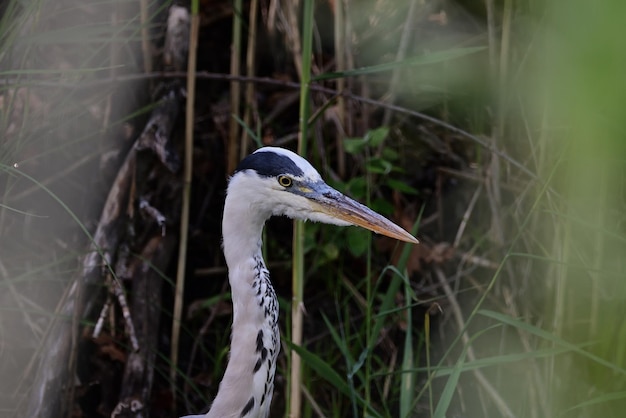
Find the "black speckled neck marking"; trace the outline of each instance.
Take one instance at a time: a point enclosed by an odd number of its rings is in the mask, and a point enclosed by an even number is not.
[[[300,178],[304,173],[300,167],[291,159],[287,156],[270,151],[261,151],[250,155],[240,162],[234,173],[249,169],[256,171],[257,174],[264,177],[276,177],[282,174],[289,174]]]
[[[250,399],[244,407],[242,411],[240,416],[243,417],[247,415],[252,409],[254,406],[255,402],[254,397],[251,397]]]

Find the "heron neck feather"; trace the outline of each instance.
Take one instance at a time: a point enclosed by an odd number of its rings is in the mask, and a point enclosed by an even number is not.
[[[229,276],[233,305],[233,321],[230,358],[217,394],[210,410],[206,417],[233,417],[264,418],[268,416],[272,396],[276,359],[279,350],[278,305],[261,252],[263,226],[268,216],[257,210],[251,204],[244,191],[238,189],[231,183],[226,200],[223,219],[224,253],[229,272]]]

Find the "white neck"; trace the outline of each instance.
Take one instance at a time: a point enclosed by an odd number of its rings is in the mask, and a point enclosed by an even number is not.
[[[268,416],[272,396],[276,359],[280,346],[278,323],[278,303],[261,255],[261,239],[264,223],[270,214],[260,213],[247,199],[246,193],[234,190],[236,186],[231,183],[225,203],[223,222],[224,252],[229,271],[229,275],[233,304],[233,320],[230,359],[217,394],[210,410],[206,417],[234,417],[264,418]]]

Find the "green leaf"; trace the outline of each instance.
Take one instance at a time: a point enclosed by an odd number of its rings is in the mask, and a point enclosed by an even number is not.
[[[345,151],[351,154],[360,154],[368,147],[378,147],[385,139],[388,135],[389,131],[389,127],[380,127],[368,131],[363,138],[345,138],[343,141]]]
[[[434,413],[434,418],[445,418],[447,410],[449,407],[455,392],[458,386],[458,383],[465,362],[466,351],[464,350],[460,356],[453,370],[444,387]]]
[[[295,345],[287,340],[287,345],[299,355],[306,364],[314,370],[318,375],[326,380],[335,388],[345,395],[350,396],[350,388],[344,379],[336,372],[334,368],[315,354],[300,346]]]
[[[336,260],[339,256],[340,252],[338,246],[333,242],[329,242],[323,246],[323,251],[328,260]]]
[[[350,154],[359,154],[363,152],[367,145],[367,141],[366,138],[345,138],[343,141],[345,151]]]
[[[326,315],[322,313],[322,317],[336,345],[340,350],[346,361],[348,368],[351,368],[354,363],[354,360],[347,345],[345,340],[342,338]]]
[[[399,158],[399,153],[395,149],[388,147],[386,147],[382,149],[382,155],[381,153],[382,158],[383,158],[389,161],[397,161]]]
[[[218,304],[220,302],[226,301],[230,301],[231,300],[231,296],[230,292],[226,292],[228,293],[223,293],[203,300],[200,306],[203,309],[211,308]]]
[[[366,165],[367,170],[371,173],[387,175],[395,168],[390,162],[380,158],[375,157],[369,160]]]
[[[369,243],[368,236],[369,232],[363,229],[359,228],[348,228],[346,231],[349,251],[356,257],[363,255],[367,250]]]
[[[354,177],[348,181],[346,190],[349,195],[354,199],[359,199],[365,197],[367,190],[367,182],[365,177]]]
[[[377,411],[373,409],[371,405],[367,404],[362,397],[357,394],[352,392],[348,384],[335,370],[332,366],[320,358],[320,357],[303,347],[295,345],[290,341],[286,340],[285,342],[288,347],[299,355],[305,363],[321,377],[331,384],[336,389],[343,394],[349,397],[354,397],[360,406],[364,408],[369,416],[378,417],[382,417]]]
[[[389,128],[385,126],[370,130],[366,134],[364,138],[368,145],[372,147],[378,147],[384,140],[388,136]]]
[[[371,209],[381,214],[385,215],[389,215],[393,214],[395,208],[393,204],[387,200],[382,198],[378,198],[371,202],[370,205]]]
[[[419,194],[418,190],[412,187],[401,181],[389,178],[387,178],[385,182],[385,184],[394,190],[395,190],[408,194],[417,195]]]

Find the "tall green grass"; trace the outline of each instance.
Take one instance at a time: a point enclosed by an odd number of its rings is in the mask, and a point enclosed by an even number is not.
[[[433,344],[432,328],[427,337],[412,324],[412,315],[405,320],[411,325],[404,336],[403,358],[399,370],[391,375],[398,388],[411,388],[374,406],[371,391],[380,375],[362,370],[380,362],[366,335],[377,337],[377,325],[366,320],[364,328],[350,339],[346,325],[338,328],[328,317],[325,322],[345,364],[345,379],[327,359],[338,359],[329,348],[326,353],[301,352],[317,373],[350,401],[350,408],[330,407],[334,415],[412,416],[468,414],[526,416],[619,416],[626,402],[624,372],[626,329],[623,324],[625,295],[623,254],[626,237],[624,228],[626,155],[619,113],[626,89],[622,78],[626,65],[626,54],[620,40],[624,34],[619,17],[625,11],[619,2],[609,2],[600,7],[538,2],[506,3],[502,9],[488,1],[492,8],[494,75],[500,80],[492,86],[493,131],[486,131],[493,148],[504,152],[513,160],[521,161],[534,176],[516,172],[507,160],[480,150],[490,185],[480,199],[488,209],[484,215],[473,215],[468,231],[477,243],[472,251],[489,257],[498,267],[495,274],[478,277],[481,286],[474,290],[463,284],[457,294],[460,326],[445,327],[448,338]],[[340,77],[353,77],[395,68],[407,69],[420,59],[413,56],[402,62],[315,76],[319,80]],[[366,319],[379,294],[365,286],[367,305],[362,308]],[[438,361],[425,367],[420,353],[425,349]],[[580,30],[580,21],[596,29],[591,33]],[[454,54],[443,52],[441,62],[447,62]],[[429,341],[427,348],[416,342]],[[346,316],[336,314],[343,324]],[[470,131],[478,127],[461,126]],[[361,344],[362,351],[352,348]]]

